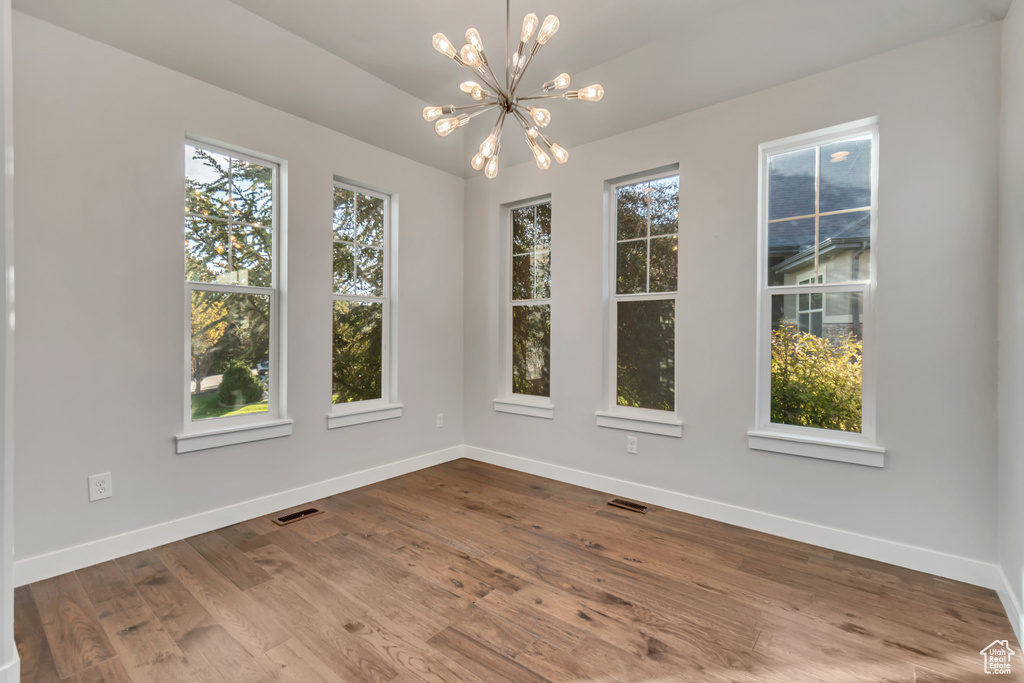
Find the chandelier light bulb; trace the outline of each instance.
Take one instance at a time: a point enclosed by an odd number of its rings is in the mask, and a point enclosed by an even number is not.
[[[542,128],[547,126],[551,121],[551,117],[550,113],[547,109],[534,107],[531,107],[527,110],[530,116],[538,126]]]
[[[427,121],[431,123],[443,115],[443,108],[438,106],[428,106],[423,109],[423,118]]]
[[[471,162],[471,166],[473,169],[478,171],[482,169],[486,163],[487,159],[482,153],[478,153],[472,157]]]
[[[539,133],[536,127],[530,126],[532,127],[527,128],[525,132],[530,139],[534,140],[538,137]]]
[[[460,115],[456,117],[440,119],[435,124],[435,130],[439,136],[445,137],[465,123],[470,118],[466,115]]]
[[[462,48],[459,54],[464,63],[471,68],[476,69],[482,68],[483,64],[480,54],[473,46],[467,43]]]
[[[433,47],[439,52],[449,57],[454,58],[456,54],[456,50],[452,44],[443,33],[438,33],[433,36]]]
[[[604,95],[604,90],[602,86],[598,84],[595,84],[579,90],[575,91],[577,94],[575,99],[595,102],[601,100]]]
[[[482,142],[479,149],[479,153],[485,158],[489,158],[493,156],[496,149],[497,137],[493,132]]]
[[[474,47],[478,51],[482,53],[484,49],[479,32],[474,28],[468,28],[465,34],[466,41]]]
[[[532,39],[534,31],[536,30],[538,22],[538,17],[534,13],[529,13],[524,18],[521,35],[521,42],[527,43]]]
[[[547,170],[550,168],[551,158],[541,149],[539,145],[533,147],[533,151],[536,164],[542,170]]]
[[[571,81],[571,77],[567,73],[563,73],[558,76],[552,81],[554,89],[561,90],[565,89],[570,85]]]
[[[550,146],[551,155],[557,163],[562,164],[567,162],[569,156],[567,150],[557,144],[553,143]]]
[[[479,84],[473,81],[467,81],[460,83],[459,87],[462,92],[469,94],[471,94],[475,88],[480,87]]]
[[[559,19],[554,15],[549,15],[545,18],[537,37],[537,45],[543,45],[559,30]]]
[[[484,175],[489,179],[496,177],[498,170],[498,156],[494,155],[489,158],[484,168]]]

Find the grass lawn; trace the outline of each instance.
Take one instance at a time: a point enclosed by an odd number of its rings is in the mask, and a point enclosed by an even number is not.
[[[191,420],[198,420],[217,417],[230,416],[252,413],[264,412],[268,411],[267,400],[237,408],[221,406],[217,392],[213,392],[208,394],[194,395],[191,401]]]

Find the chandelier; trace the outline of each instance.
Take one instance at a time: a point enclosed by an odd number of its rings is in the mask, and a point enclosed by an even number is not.
[[[483,83],[470,80],[460,83],[459,88],[476,102],[464,105],[430,106],[423,109],[423,119],[435,123],[435,130],[442,138],[463,126],[473,118],[489,111],[498,110],[498,116],[495,124],[471,160],[473,170],[482,170],[487,179],[497,176],[503,126],[509,117],[518,122],[525,134],[525,139],[539,168],[547,171],[553,158],[558,164],[568,161],[568,152],[561,146],[550,141],[539,129],[547,127],[551,121],[551,113],[545,108],[536,106],[537,101],[556,98],[597,102],[604,96],[604,90],[600,84],[569,91],[570,75],[563,73],[522,96],[518,95],[518,88],[533,58],[559,29],[559,19],[553,15],[548,15],[538,29],[538,17],[532,13],[525,15],[518,47],[513,55],[509,55],[510,27],[509,0],[506,0],[506,58],[504,84],[496,77],[488,61],[479,32],[474,28],[467,29],[465,36],[467,42],[459,51],[441,32],[432,36],[435,49],[476,74]]]

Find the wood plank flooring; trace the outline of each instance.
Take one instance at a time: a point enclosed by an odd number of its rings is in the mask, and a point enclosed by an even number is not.
[[[459,460],[314,502],[327,512],[282,528],[260,518],[19,588],[15,596],[15,635],[22,662],[22,681],[93,683],[280,681],[300,683],[493,683],[623,683],[683,681],[736,682],[962,682],[988,680],[979,651],[993,641],[1007,639],[1020,655],[1013,664],[1018,673],[1000,680],[1024,680],[1024,658],[996,594],[991,591],[663,509],[643,515],[608,506],[609,495],[471,461]]]

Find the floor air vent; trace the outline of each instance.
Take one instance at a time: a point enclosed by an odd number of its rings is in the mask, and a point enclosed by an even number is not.
[[[645,514],[649,509],[648,505],[617,498],[612,500],[607,504],[640,513]]]
[[[271,519],[276,524],[282,526],[296,522],[309,517],[323,513],[323,511],[315,508],[309,508],[298,511],[289,513]]]

